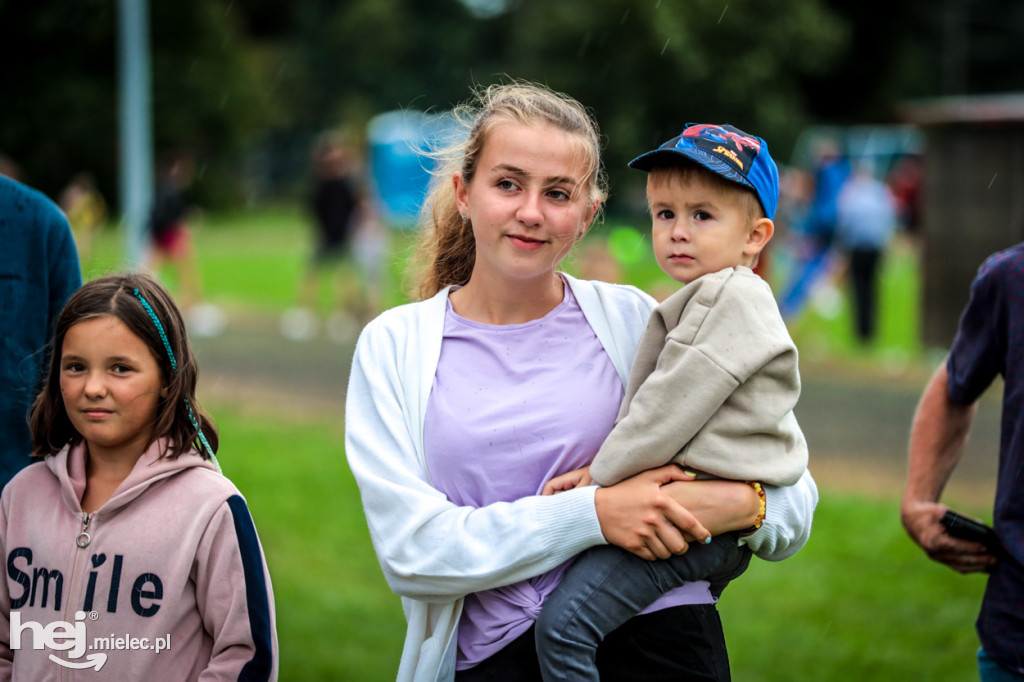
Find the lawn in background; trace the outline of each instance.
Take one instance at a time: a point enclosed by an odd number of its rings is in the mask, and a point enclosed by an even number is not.
[[[203,295],[208,301],[227,309],[276,315],[295,304],[299,281],[310,254],[313,229],[306,214],[295,206],[281,205],[223,215],[208,215],[192,224]],[[125,267],[121,252],[120,236],[112,226],[106,226],[94,248],[95,256],[83,265],[83,276],[88,279]],[[386,300],[391,306],[402,301],[401,275],[412,243],[411,234],[394,232],[390,265],[394,282],[386,291]],[[160,271],[160,278],[174,294],[178,288],[174,269],[166,265]],[[329,290],[325,284],[320,299],[321,307],[328,304]]]
[[[743,578],[729,586],[720,605],[736,682],[799,680],[951,681],[976,678],[973,655],[978,643],[972,627],[985,581],[982,576],[962,576],[927,560],[899,526],[898,501],[823,489],[811,540],[803,552],[779,565],[755,560]],[[283,680],[366,682],[393,679],[406,627],[398,598],[387,588],[370,544],[357,490],[344,459],[343,423],[338,415],[300,414],[224,399],[206,403],[222,430],[222,465],[248,499],[270,566],[276,599]],[[300,211],[286,207],[228,216],[208,216],[195,230],[205,297],[229,311],[277,315],[292,304],[296,283],[308,253],[309,225]],[[844,299],[836,317],[810,311],[798,328],[802,354],[822,352],[849,363],[873,362],[892,356],[916,358],[916,267],[912,252],[904,249],[886,262],[880,344],[866,351],[856,347],[849,332],[849,305]],[[119,237],[105,232],[96,247],[97,257],[85,265],[86,279],[118,268]],[[631,281],[651,290],[667,283],[647,258],[639,258],[624,268]],[[400,273],[412,238],[399,233],[391,271]],[[403,300],[397,284],[388,294],[392,304]],[[608,236],[599,229],[588,238],[599,242]],[[964,511],[984,518],[985,510],[963,507]],[[578,259],[567,267],[578,270],[582,264]]]

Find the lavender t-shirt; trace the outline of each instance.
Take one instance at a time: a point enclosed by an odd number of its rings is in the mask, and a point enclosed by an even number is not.
[[[538,494],[552,477],[588,465],[613,426],[624,391],[618,374],[567,285],[563,301],[544,317],[523,324],[489,325],[459,317],[448,303],[441,353],[428,403],[424,431],[427,468],[433,485],[455,504],[478,507]],[[548,573],[514,584],[467,595],[459,628],[457,669],[467,669],[488,658],[528,629],[539,613],[544,600],[559,582],[567,567],[566,563]],[[706,583],[696,583],[694,596],[672,599],[671,604],[707,601]]]

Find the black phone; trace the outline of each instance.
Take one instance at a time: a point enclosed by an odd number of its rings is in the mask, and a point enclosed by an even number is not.
[[[951,536],[984,544],[992,554],[1000,554],[1001,546],[993,529],[982,523],[948,509],[940,521]]]

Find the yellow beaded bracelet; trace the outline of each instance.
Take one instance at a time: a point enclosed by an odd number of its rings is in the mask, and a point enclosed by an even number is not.
[[[764,490],[760,483],[755,481],[748,481],[747,483],[752,486],[758,495],[759,501],[759,511],[751,530],[756,530],[762,527],[766,514],[766,495]]]

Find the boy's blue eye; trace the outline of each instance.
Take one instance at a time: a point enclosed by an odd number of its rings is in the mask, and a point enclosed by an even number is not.
[[[500,180],[498,183],[498,187],[505,190],[510,190],[515,189],[516,185],[512,181],[508,180]]]

